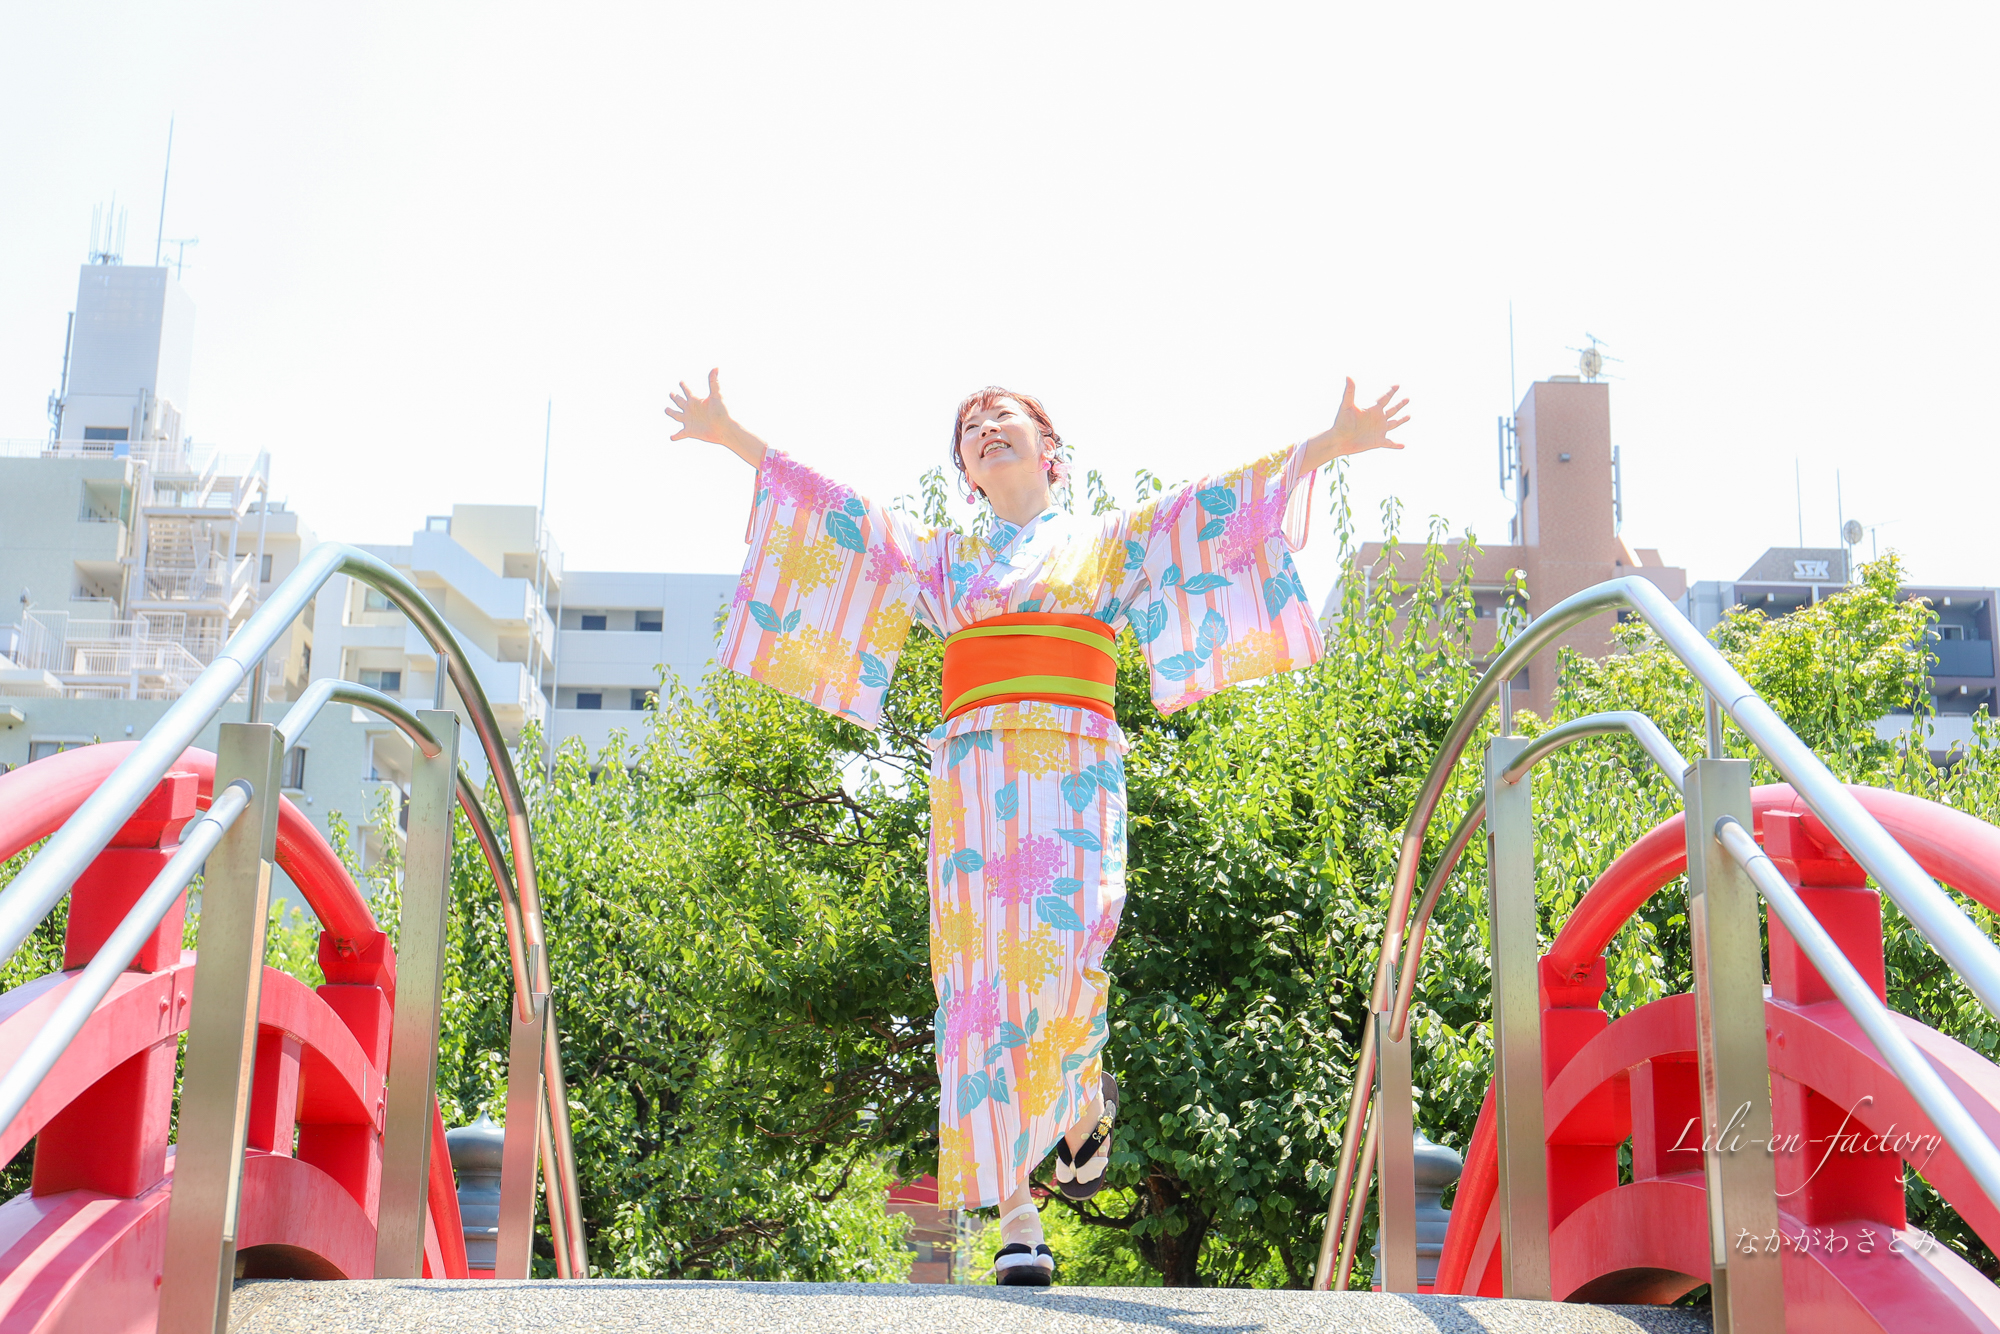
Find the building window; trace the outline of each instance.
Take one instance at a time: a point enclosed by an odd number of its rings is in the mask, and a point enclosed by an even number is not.
[[[428,516],[426,520],[426,531],[447,534],[451,533],[451,516]]]
[[[636,630],[640,632],[661,632],[663,628],[662,613],[641,611],[636,614]]]
[[[261,557],[260,566],[260,582],[268,583],[272,580],[273,566],[273,555],[266,554]]]
[[[387,694],[393,694],[401,691],[401,670],[381,670],[365,669],[359,672],[360,684]]]
[[[301,654],[301,673],[303,677],[310,679],[311,663],[311,645],[302,645]]]
[[[633,688],[630,692],[630,708],[635,711],[640,711],[657,707],[657,693],[649,689]]]
[[[129,427],[86,427],[84,433],[84,441],[125,442],[129,437]]]
[[[586,631],[603,631],[607,629],[607,614],[582,614],[581,619],[581,628]]]
[[[576,696],[575,707],[580,710],[601,710],[603,706],[603,692],[580,692]]]
[[[364,611],[390,611],[395,609],[385,594],[373,588],[367,588],[364,597]]]
[[[283,763],[281,786],[286,789],[298,790],[304,787],[306,756],[306,748],[295,746],[287,751]]]
[[[50,757],[68,750],[78,748],[89,743],[77,740],[38,740],[30,742],[29,753],[30,762]]]

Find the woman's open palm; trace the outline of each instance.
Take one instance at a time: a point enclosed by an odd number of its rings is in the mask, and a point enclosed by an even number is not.
[[[1359,410],[1356,405],[1354,381],[1348,377],[1341,405],[1330,433],[1334,436],[1336,457],[1382,448],[1402,449],[1403,445],[1390,439],[1389,433],[1410,421],[1409,416],[1395,416],[1408,406],[1408,398],[1389,404],[1401,386],[1392,385],[1372,406]]]
[[[705,397],[697,397],[682,380],[678,392],[669,394],[673,404],[664,411],[682,427],[669,439],[676,440],[691,438],[719,444],[728,444],[726,430],[732,423],[721,394],[719,384],[719,368],[711,370],[709,377],[709,394]]]

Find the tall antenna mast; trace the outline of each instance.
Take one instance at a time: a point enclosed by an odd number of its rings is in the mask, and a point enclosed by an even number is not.
[[[156,230],[156,246],[154,267],[160,266],[163,241],[164,221],[171,167],[171,154],[174,126],[174,118],[171,114],[163,179],[158,226]]]
[[[545,419],[544,463],[538,512],[537,559],[537,586],[542,615],[547,617],[546,590],[548,569],[546,507],[552,428],[552,394],[546,404]],[[545,729],[548,751],[545,763],[547,776],[552,776],[553,758],[554,699],[559,683],[551,680],[547,725]],[[539,683],[542,653],[538,643],[535,654],[535,672]],[[555,634],[560,645],[561,626],[555,625]],[[536,637],[539,641],[539,622],[538,618]]]

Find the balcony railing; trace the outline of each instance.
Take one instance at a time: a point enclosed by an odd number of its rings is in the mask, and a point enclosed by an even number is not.
[[[1938,658],[1933,675],[1941,677],[1991,678],[1994,674],[1994,654],[1992,641],[1964,639],[1931,639],[1925,647]]]

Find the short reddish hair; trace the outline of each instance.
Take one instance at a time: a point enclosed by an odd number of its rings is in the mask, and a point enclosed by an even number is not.
[[[1055,452],[1047,472],[1051,486],[1060,485],[1068,479],[1070,469],[1062,454],[1062,441],[1042,403],[1033,396],[990,385],[966,397],[959,406],[955,415],[950,453],[953,464],[963,477],[965,469],[960,450],[965,416],[969,411],[990,407],[1001,398],[1012,399],[1020,404],[1036,424],[1042,438],[1050,444]]]

